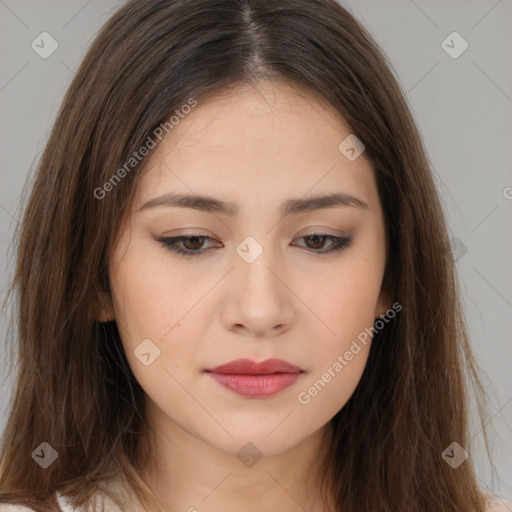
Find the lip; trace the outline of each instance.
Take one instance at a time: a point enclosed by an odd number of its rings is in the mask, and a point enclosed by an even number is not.
[[[212,369],[206,371],[220,374],[261,375],[277,373],[299,373],[303,371],[302,369],[283,360],[274,358],[259,362],[253,361],[249,359],[237,359],[218,366]]]
[[[217,382],[232,391],[240,395],[255,398],[262,398],[272,396],[295,383],[303,372],[305,371],[298,367],[280,359],[269,359],[258,363],[249,359],[237,359],[221,365],[206,371],[207,374]]]

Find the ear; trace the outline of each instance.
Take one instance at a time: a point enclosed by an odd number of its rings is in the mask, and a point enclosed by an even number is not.
[[[96,320],[99,322],[107,322],[111,321],[115,319],[115,314],[112,299],[110,295],[111,294],[100,292],[99,297],[98,304],[99,302],[98,312]]]
[[[385,287],[383,286],[380,293],[379,298],[376,305],[374,316],[376,319],[384,315],[392,306],[393,301],[392,301],[391,297]]]

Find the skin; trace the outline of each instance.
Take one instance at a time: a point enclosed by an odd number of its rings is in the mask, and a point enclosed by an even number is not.
[[[255,87],[245,86],[198,103],[151,154],[131,208],[113,252],[109,267],[112,297],[101,313],[101,321],[116,319],[131,369],[147,395],[147,415],[155,431],[156,457],[144,466],[143,477],[166,511],[326,511],[319,494],[318,470],[332,435],[330,420],[345,405],[359,382],[366,363],[371,341],[306,405],[296,398],[323,375],[350,347],[354,339],[391,306],[381,289],[385,264],[386,248],[384,221],[373,169],[364,154],[350,162],[337,147],[351,133],[337,114],[310,93],[281,83],[262,82]],[[299,381],[270,398],[246,398],[226,389],[203,371],[239,357],[261,361],[273,357],[283,359],[304,369]],[[164,205],[139,211],[144,202],[169,192],[206,194],[224,201],[234,201],[240,210],[235,216]],[[350,193],[366,203],[367,209],[345,206],[280,216],[279,209],[284,200],[334,192]],[[191,234],[212,237],[179,247],[204,251],[203,255],[189,257],[174,253],[154,238]],[[350,247],[320,256],[314,252],[332,247],[333,242],[302,238],[316,231],[353,238]],[[147,367],[133,353],[143,339],[150,339],[160,349],[160,356]],[[264,250],[253,263],[246,262],[235,250],[248,235],[254,238]],[[236,453],[250,441],[263,456],[252,468],[244,465]]]

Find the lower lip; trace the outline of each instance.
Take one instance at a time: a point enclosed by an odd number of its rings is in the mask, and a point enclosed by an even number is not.
[[[209,376],[230,390],[240,395],[253,398],[262,398],[274,395],[295,383],[300,376],[300,373],[279,373],[263,375],[233,374],[221,374],[208,372]]]

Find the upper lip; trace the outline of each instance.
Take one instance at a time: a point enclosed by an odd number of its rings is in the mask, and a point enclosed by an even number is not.
[[[304,371],[302,369],[292,364],[280,359],[272,358],[261,362],[257,362],[249,359],[237,359],[205,371],[221,374],[247,374],[251,375],[281,373],[300,373]]]

